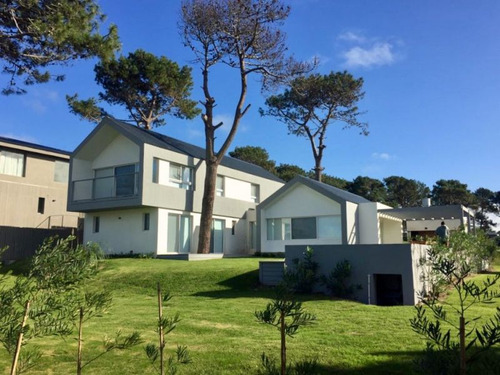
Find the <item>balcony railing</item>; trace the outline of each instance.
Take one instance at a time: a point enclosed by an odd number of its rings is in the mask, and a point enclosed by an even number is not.
[[[72,200],[75,201],[91,200],[124,197],[132,197],[138,195],[138,185],[139,177],[137,172],[134,173],[88,179],[73,181],[73,189]]]

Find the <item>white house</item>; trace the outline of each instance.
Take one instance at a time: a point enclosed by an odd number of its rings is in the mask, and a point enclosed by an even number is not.
[[[258,213],[260,225],[260,252],[284,252],[287,245],[343,245],[366,244],[387,244],[402,243],[402,219],[390,215],[390,207],[380,203],[372,202],[362,197],[323,183],[301,176],[297,176],[260,204],[258,208]]]
[[[145,130],[111,118],[105,118],[76,149],[71,156],[68,201],[68,209],[72,211],[85,212],[84,241],[98,242],[109,253],[153,253],[157,255],[195,253],[197,248],[205,172],[204,149],[155,132]],[[256,212],[257,204],[268,197],[283,185],[282,181],[261,167],[225,156],[218,169],[217,190],[214,207],[212,245],[210,251],[227,255],[252,253],[257,247]]]

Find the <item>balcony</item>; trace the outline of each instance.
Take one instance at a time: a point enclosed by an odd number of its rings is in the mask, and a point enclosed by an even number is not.
[[[138,194],[138,187],[139,175],[136,171],[135,173],[129,173],[112,176],[102,177],[73,181],[72,184],[73,189],[72,200],[74,202],[93,200],[116,198],[136,197]]]

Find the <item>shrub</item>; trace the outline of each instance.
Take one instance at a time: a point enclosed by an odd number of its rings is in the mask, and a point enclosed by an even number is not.
[[[320,279],[322,284],[327,288],[332,296],[340,298],[351,298],[355,291],[362,289],[361,285],[356,285],[352,284],[348,285],[348,281],[352,274],[352,270],[351,265],[348,260],[344,260],[337,263],[334,269],[327,276],[323,275]]]
[[[309,245],[303,255],[304,255],[303,259],[296,258],[292,260],[293,268],[285,272],[284,281],[293,290],[298,293],[311,293],[315,285],[319,279],[317,275],[319,264],[313,260],[313,250]]]

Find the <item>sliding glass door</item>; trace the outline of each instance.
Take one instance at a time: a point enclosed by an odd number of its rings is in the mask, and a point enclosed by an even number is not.
[[[169,214],[168,219],[168,225],[167,252],[188,253],[190,252],[191,242],[191,217],[187,215]]]

